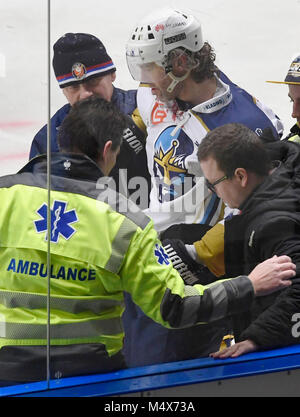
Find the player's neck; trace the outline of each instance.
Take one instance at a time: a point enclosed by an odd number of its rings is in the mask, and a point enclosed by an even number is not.
[[[211,79],[207,79],[200,83],[197,83],[189,77],[185,82],[184,88],[182,90],[179,98],[184,101],[191,103],[195,106],[204,102],[212,98],[216,91],[217,86],[217,82],[215,77]]]

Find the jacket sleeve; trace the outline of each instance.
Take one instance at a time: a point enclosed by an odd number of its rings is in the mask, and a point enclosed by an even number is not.
[[[199,260],[217,277],[221,277],[225,275],[224,243],[224,222],[225,218],[230,217],[238,213],[238,210],[233,210],[223,204],[223,207],[219,218],[219,222],[206,232],[204,236],[198,241],[193,243],[196,250]]]
[[[266,115],[270,120],[274,127],[276,132],[277,132],[279,138],[281,138],[283,133],[284,129],[283,123],[279,118],[273,111],[273,110],[255,98],[253,98],[255,103]]]
[[[66,104],[57,111],[51,119],[51,148],[52,152],[58,152],[57,135],[58,130],[62,122],[70,110],[71,106],[68,104]],[[36,156],[47,152],[47,125],[45,125],[35,136],[32,142],[29,157],[31,159]]]
[[[266,259],[275,255],[288,255],[296,265],[296,275],[293,279],[293,284],[289,287],[272,296],[262,297],[258,301],[261,306],[256,318],[241,334],[240,340],[244,340],[249,339],[256,343],[260,348],[268,349],[292,344],[299,343],[299,337],[295,339],[292,329],[294,324],[293,319],[294,314],[299,313],[300,309],[300,251],[299,226],[296,221],[288,218],[283,218],[277,217],[275,221],[263,226],[254,238],[252,243],[254,247],[260,248],[259,255],[262,259]],[[264,305],[264,298],[267,302]]]
[[[210,271],[217,277],[223,276],[225,273],[224,250],[224,224],[220,222],[214,226],[205,234],[201,240],[194,242],[194,246],[196,250],[198,256],[202,263],[207,266]]]
[[[32,142],[30,150],[29,159],[29,160],[40,154],[46,153],[47,149],[47,126],[45,125],[35,136]]]
[[[231,314],[242,312],[250,308],[254,297],[254,291],[250,279],[246,276],[241,276],[234,279],[219,281],[206,286],[198,285],[186,286],[178,273],[173,267],[168,257],[164,252],[163,248],[151,221],[144,230],[138,229],[132,240],[124,260],[120,273],[122,281],[123,290],[131,294],[133,301],[151,318],[164,326],[176,328],[192,326],[197,323],[214,321]]]

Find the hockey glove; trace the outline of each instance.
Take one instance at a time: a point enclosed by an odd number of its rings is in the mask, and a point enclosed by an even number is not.
[[[202,265],[195,262],[189,254],[185,247],[185,244],[181,240],[177,239],[166,239],[161,242],[165,251],[171,261],[173,266],[178,272],[180,274],[186,285],[206,284],[207,279],[206,275],[208,270]]]

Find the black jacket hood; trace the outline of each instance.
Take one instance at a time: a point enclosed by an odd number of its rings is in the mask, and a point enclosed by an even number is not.
[[[51,153],[51,174],[57,176],[66,178],[79,179],[82,181],[97,181],[98,177],[103,177],[103,173],[95,162],[87,156],[83,154],[69,153]],[[47,154],[42,154],[30,160],[17,174],[25,173],[42,174],[47,174]]]
[[[274,163],[275,169],[254,191],[245,202],[241,205],[240,209],[244,215],[246,212],[249,219],[255,217],[262,212],[277,210],[283,207],[287,211],[299,211],[300,197],[299,191],[300,187],[300,145],[294,142],[282,141],[265,144]]]

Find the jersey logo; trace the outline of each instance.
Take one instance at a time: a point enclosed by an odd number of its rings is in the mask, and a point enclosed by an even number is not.
[[[182,190],[186,186],[193,186],[194,184],[192,175],[188,173],[185,162],[186,158],[194,152],[194,146],[192,141],[185,133],[182,129],[179,129],[174,136],[172,136],[175,126],[168,126],[159,136],[154,147],[154,164],[153,168],[155,177],[159,179],[158,187],[159,191],[158,197],[160,202],[169,201],[178,197],[189,190]],[[186,177],[191,177],[191,184],[185,183]]]
[[[162,246],[160,246],[157,244],[156,243],[155,248],[156,248],[154,252],[157,259],[158,263],[162,265],[164,264],[169,265],[170,263],[168,255],[165,252]]]
[[[162,24],[157,24],[155,27],[155,29],[158,33],[161,29],[163,31],[165,28],[166,27]]]
[[[154,125],[162,123],[167,116],[167,112],[159,107],[164,107],[164,104],[162,103],[156,102],[153,108],[151,115],[151,121]]]
[[[75,210],[66,211],[67,202],[64,202],[55,200],[52,207],[51,212],[51,242],[58,243],[59,237],[62,236],[65,240],[69,240],[73,235],[77,231],[69,225],[79,221]],[[47,205],[45,202],[36,212],[42,219],[34,221],[35,226],[37,233],[45,232],[45,240],[47,240]]]

